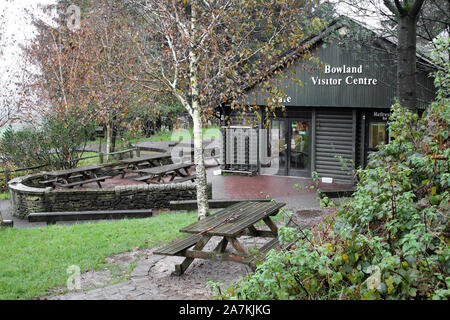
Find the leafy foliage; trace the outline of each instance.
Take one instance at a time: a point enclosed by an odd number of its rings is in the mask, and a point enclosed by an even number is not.
[[[448,62],[442,61],[442,69],[435,74],[436,85],[439,89],[436,101],[432,103],[421,118],[395,103],[389,125],[391,142],[372,155],[367,168],[358,170],[359,181],[352,199],[338,209],[335,218],[329,218],[323,223],[310,230],[300,231],[285,227],[280,229],[280,239],[286,248],[279,253],[270,252],[265,262],[260,265],[254,274],[243,279],[224,294],[223,298],[254,299],[448,299],[450,292],[450,260],[448,216],[450,175],[448,170],[449,146],[448,138],[449,102]],[[438,43],[441,49],[448,48],[448,39]]]
[[[94,128],[93,124],[82,124],[77,117],[73,116],[63,118],[49,117],[40,128],[26,128],[14,131],[10,128],[6,129],[0,140],[0,152],[9,159],[13,166],[20,168],[37,166],[47,164],[54,168],[71,168],[77,165],[77,160],[82,152],[86,143],[94,132]]]

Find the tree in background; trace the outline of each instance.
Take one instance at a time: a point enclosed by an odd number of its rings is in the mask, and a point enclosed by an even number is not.
[[[78,114],[81,126],[94,120],[106,125],[107,153],[113,152],[115,144],[115,134],[117,129],[128,116],[131,109],[140,107],[145,104],[145,95],[136,89],[136,85],[120,75],[117,66],[121,65],[121,70],[128,71],[136,66],[129,58],[129,47],[124,39],[129,31],[126,12],[122,12],[122,7],[110,1],[104,0],[95,2],[84,1],[80,3],[85,11],[79,11],[79,20],[75,27],[71,25],[73,17],[67,5],[67,1],[61,1],[55,6],[48,6],[44,8],[49,11],[57,9],[54,21],[52,26],[37,18],[33,19],[39,33],[30,46],[26,48],[30,60],[39,67],[39,71],[32,75],[32,88],[39,97],[42,104],[51,106],[48,112],[60,118],[68,117],[72,114]]]
[[[447,0],[368,0],[360,1],[348,0],[341,0],[338,12],[342,11],[349,16],[366,23],[375,33],[375,35],[350,34],[347,38],[353,43],[360,38],[360,44],[365,45],[372,42],[366,39],[381,37],[389,39],[397,45],[396,61],[397,65],[397,95],[401,105],[406,107],[415,112],[417,111],[417,86],[416,75],[417,61],[416,57],[418,48],[423,57],[434,46],[433,41],[438,35],[444,33],[448,36],[450,19],[449,15],[450,5]],[[381,44],[373,50],[385,50]],[[350,31],[357,32],[356,28]]]
[[[200,220],[209,214],[208,202],[206,190],[207,185],[203,154],[202,121],[211,117],[215,107],[227,99],[238,97],[241,89],[256,79],[261,78],[291,50],[295,48],[313,32],[324,26],[319,19],[311,19],[309,1],[242,0],[198,1],[150,1],[130,0],[124,2],[136,11],[135,27],[140,29],[132,38],[134,53],[142,68],[133,72],[123,72],[130,80],[140,84],[144,88],[155,96],[168,95],[174,96],[188,112],[193,121],[194,151],[197,179],[197,189],[198,213]]]

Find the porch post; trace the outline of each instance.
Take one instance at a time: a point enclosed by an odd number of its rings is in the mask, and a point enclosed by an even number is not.
[[[316,134],[316,111],[315,107],[312,111],[311,130],[311,175],[312,177],[312,172],[315,171],[315,160],[316,154],[315,150]]]

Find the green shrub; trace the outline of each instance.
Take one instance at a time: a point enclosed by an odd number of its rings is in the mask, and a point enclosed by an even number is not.
[[[94,124],[83,124],[76,116],[68,116],[63,118],[55,117],[48,117],[44,122],[42,126],[38,128],[28,128],[17,130],[16,131],[10,128],[6,129],[0,139],[0,151],[9,163],[9,165],[18,168],[25,168],[48,164],[53,168],[71,168],[77,165],[76,159],[80,157],[86,143],[92,135],[94,131]]]

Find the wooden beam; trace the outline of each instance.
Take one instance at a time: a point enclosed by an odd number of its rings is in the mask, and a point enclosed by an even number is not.
[[[263,220],[265,223],[270,229],[275,236],[279,235],[278,234],[278,229],[277,227],[269,217],[264,218]]]
[[[180,264],[175,265],[175,270],[172,274],[178,276],[182,275],[191,264],[194,260],[194,258],[192,257],[186,257],[188,258],[184,259],[182,263]],[[192,251],[201,251],[211,238],[211,236],[205,235],[204,234],[193,248]],[[186,250],[184,254],[187,256],[186,253],[187,255],[188,250]]]
[[[185,256],[189,258],[190,259],[200,258],[201,259],[206,259],[216,261],[230,261],[243,263],[243,262],[247,257],[248,256],[240,253],[229,253],[209,252],[198,250],[187,250],[185,254]]]

